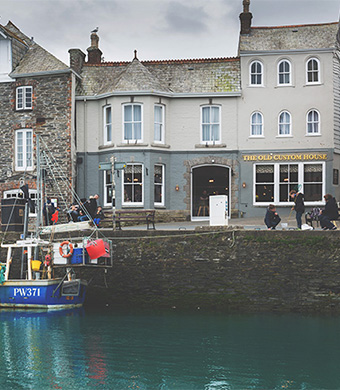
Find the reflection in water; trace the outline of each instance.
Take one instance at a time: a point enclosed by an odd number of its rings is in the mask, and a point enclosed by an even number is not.
[[[0,311],[0,334],[2,342],[2,352],[0,356],[0,388],[5,389],[114,389],[209,390],[244,389],[340,389],[340,379],[338,372],[340,361],[340,318],[305,317],[294,315],[222,315],[202,313],[185,314],[174,312],[155,313],[117,312],[112,314],[87,312],[79,309],[68,311],[46,312]]]

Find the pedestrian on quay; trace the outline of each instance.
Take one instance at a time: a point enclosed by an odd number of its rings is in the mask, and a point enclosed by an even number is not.
[[[300,231],[301,230],[302,222],[302,216],[305,210],[304,200],[304,196],[302,193],[295,190],[291,190],[289,194],[290,196],[293,200],[295,204],[292,208],[292,210],[295,210],[296,214],[297,227]]]
[[[270,230],[275,230],[277,225],[280,223],[281,219],[278,214],[276,210],[276,206],[274,204],[270,204],[268,208],[267,209],[264,221],[269,231]]]
[[[99,227],[100,222],[105,216],[101,206],[98,206],[97,211],[95,215],[95,218],[93,220],[96,226]]]
[[[335,230],[338,228],[330,221],[338,220],[339,216],[338,208],[336,200],[331,194],[325,194],[324,197],[326,204],[324,209],[320,211],[320,214],[319,218],[320,224],[323,230]]]

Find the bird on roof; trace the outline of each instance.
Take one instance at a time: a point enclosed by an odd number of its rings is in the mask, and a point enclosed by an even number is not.
[[[90,32],[92,33],[97,33],[99,29],[99,27],[96,27],[95,29]]]

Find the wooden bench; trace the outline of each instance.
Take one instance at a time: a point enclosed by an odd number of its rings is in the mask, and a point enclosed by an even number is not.
[[[132,209],[126,210],[128,209],[124,210],[116,210],[114,214],[114,218],[113,218],[115,225],[116,229],[122,230],[121,229],[121,223],[124,222],[146,222],[147,226],[147,229],[155,229],[154,218],[155,220],[155,210],[139,210]],[[151,225],[152,223],[152,227],[148,227]]]

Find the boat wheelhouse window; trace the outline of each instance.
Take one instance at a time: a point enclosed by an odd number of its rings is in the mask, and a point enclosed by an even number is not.
[[[4,199],[17,198],[22,199],[24,198],[24,194],[21,189],[14,189],[10,190],[4,191],[3,196]],[[29,198],[34,202],[32,202],[35,206],[37,203],[37,190],[35,189],[29,189]],[[34,213],[30,212],[30,216],[32,216],[36,215],[36,209]]]
[[[80,281],[78,280],[74,281],[64,281],[62,285],[61,295],[64,296],[77,296],[79,295],[80,287]]]

